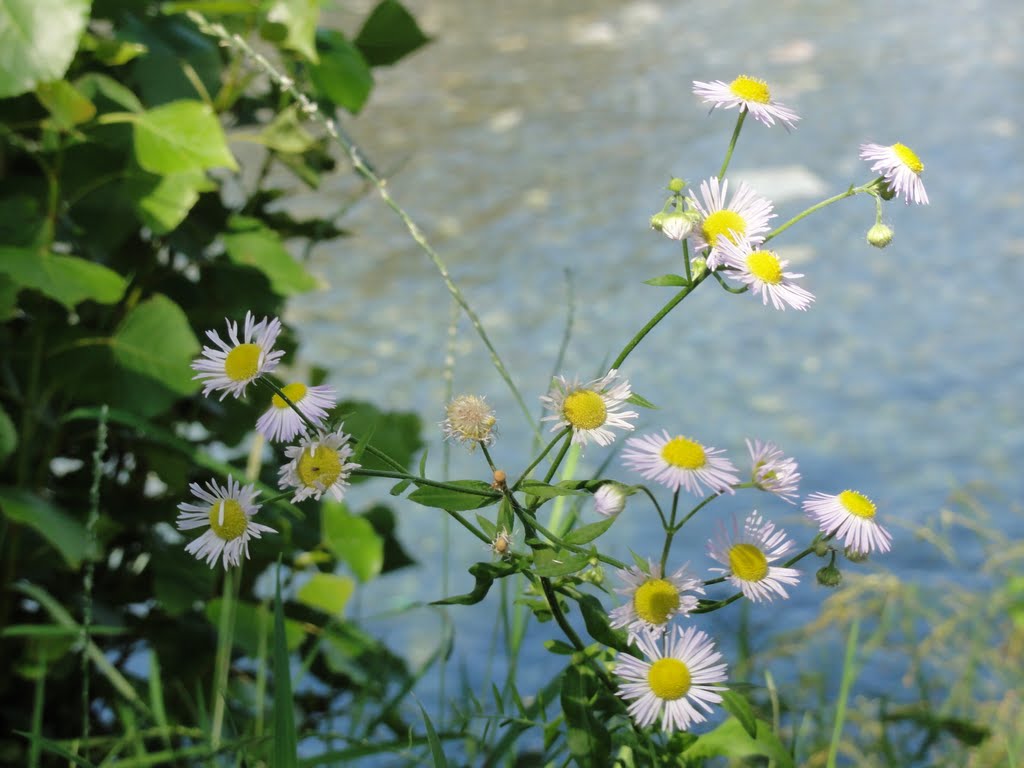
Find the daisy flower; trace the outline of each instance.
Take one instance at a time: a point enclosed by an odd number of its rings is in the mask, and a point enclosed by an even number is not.
[[[648,571],[635,566],[618,571],[618,577],[627,585],[614,591],[628,598],[628,602],[610,612],[611,626],[615,628],[627,628],[630,642],[643,632],[664,633],[670,620],[677,615],[685,617],[698,606],[698,599],[687,591],[704,594],[702,582],[687,572],[688,563],[682,566],[670,576],[663,578],[661,564],[648,559]]]
[[[496,438],[495,426],[496,422],[495,412],[486,402],[484,397],[464,394],[452,399],[446,407],[446,419],[440,424],[446,439],[460,442],[473,448],[478,444],[492,445]]]
[[[342,500],[352,471],[360,466],[347,460],[353,455],[353,450],[349,443],[350,437],[339,428],[336,432],[328,433],[320,431],[315,439],[304,434],[298,445],[286,447],[285,454],[291,461],[280,468],[279,488],[296,488],[292,503],[311,497],[318,501],[324,493],[329,493],[338,501]]]
[[[693,92],[702,99],[704,103],[710,103],[712,112],[715,108],[731,109],[737,107],[745,109],[757,120],[770,127],[778,120],[789,130],[794,128],[797,121],[801,119],[793,110],[771,99],[770,88],[765,81],[747,76],[741,75],[728,84],[719,80],[710,82],[693,81]]]
[[[243,554],[249,558],[248,545],[251,538],[260,538],[263,532],[277,533],[274,529],[251,521],[261,506],[254,501],[259,492],[253,485],[240,486],[230,475],[226,485],[221,486],[214,480],[208,481],[204,490],[198,483],[191,483],[189,487],[199,504],[182,503],[178,505],[179,515],[175,523],[180,531],[208,526],[207,530],[198,538],[186,545],[186,552],[207,563],[212,568],[218,559],[222,559],[224,569],[239,565]]]
[[[600,486],[593,495],[594,511],[604,517],[614,517],[623,511],[626,501],[626,493],[620,484],[613,482],[607,482]]]
[[[646,435],[626,440],[628,448],[622,454],[623,462],[630,468],[639,472],[646,478],[661,484],[676,492],[681,486],[694,495],[703,495],[705,485],[711,492],[720,493],[726,491],[733,493],[732,485],[740,483],[734,465],[726,458],[716,455],[725,452],[720,449],[708,448],[689,438],[681,436],[671,436],[663,429],[661,435]]]
[[[226,320],[230,345],[224,342],[215,330],[207,330],[207,336],[218,348],[204,346],[201,357],[192,362],[191,367],[198,372],[193,380],[204,380],[203,396],[208,396],[212,391],[223,390],[220,400],[230,394],[237,398],[242,396],[247,385],[275,368],[285,352],[272,350],[281,329],[280,319],[263,318],[258,324],[251,312],[247,312],[243,328],[242,341],[239,340],[237,323]]]
[[[602,447],[610,444],[616,439],[611,427],[630,431],[635,428],[627,421],[639,415],[633,411],[623,411],[622,407],[632,394],[627,380],[616,384],[617,370],[612,368],[603,378],[582,385],[575,379],[571,384],[562,376],[555,377],[549,394],[539,397],[545,407],[553,412],[540,421],[555,421],[550,431],[557,431],[567,426],[572,428],[572,442],[584,446],[592,439]]]
[[[753,250],[747,241],[735,244],[723,238],[719,242],[719,265],[728,269],[730,276],[749,286],[752,295],[761,297],[765,306],[770,300],[775,309],[784,311],[787,305],[798,310],[806,310],[814,300],[813,294],[795,284],[794,280],[803,277],[802,273],[785,272],[785,268],[789,263],[770,250]]]
[[[727,205],[728,180],[722,181],[720,186],[717,176],[700,184],[700,201],[691,188],[690,195],[691,205],[701,215],[701,220],[690,234],[695,253],[708,248],[708,253],[704,254],[709,269],[713,271],[718,266],[719,248],[723,242],[739,243],[746,242],[752,246],[764,242],[764,236],[769,230],[769,219],[776,217],[772,212],[773,204],[758,195],[743,181]]]
[[[617,695],[629,702],[628,712],[639,727],[647,727],[661,716],[661,727],[666,732],[688,729],[691,724],[705,722],[705,716],[697,707],[711,714],[711,705],[723,701],[720,693],[726,687],[716,684],[727,680],[727,666],[707,634],[693,627],[678,628],[660,643],[656,637],[645,633],[638,637],[637,644],[647,659],[642,660],[623,652],[617,655],[615,672],[623,681],[618,688]]]
[[[796,460],[785,456],[779,447],[771,442],[751,441],[747,438],[746,443],[750,454],[752,467],[751,479],[755,486],[762,490],[776,495],[789,503],[796,503],[793,499],[798,493],[798,487],[801,477]]]
[[[799,581],[799,570],[769,565],[791,550],[796,544],[782,529],[776,530],[774,524],[764,520],[755,510],[746,519],[741,533],[734,517],[732,536],[721,526],[717,542],[708,541],[708,555],[727,567],[709,569],[721,574],[750,600],[756,602],[766,601],[771,602],[776,594],[784,598],[789,598],[784,585],[796,585]]]
[[[289,442],[306,429],[306,424],[300,415],[279,395],[275,393],[271,399],[271,407],[257,420],[256,429],[270,441],[281,442]],[[318,426],[322,425],[329,409],[334,408],[336,392],[332,387],[326,385],[307,387],[304,383],[296,382],[281,388],[285,395],[305,417]]]
[[[887,552],[891,549],[892,535],[876,521],[876,504],[866,496],[854,490],[845,490],[839,494],[833,495],[818,493],[811,494],[803,503],[803,509],[819,526],[821,531],[828,535],[834,535],[840,539],[847,548],[856,553],[867,554],[872,551]]]
[[[930,204],[921,177],[925,165],[910,148],[900,142],[890,146],[886,146],[870,143],[860,145],[860,156],[863,160],[874,163],[871,167],[872,171],[880,174],[884,180],[895,194],[904,198],[907,203]]]

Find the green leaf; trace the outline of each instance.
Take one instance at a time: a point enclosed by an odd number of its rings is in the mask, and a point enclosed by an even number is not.
[[[36,97],[51,115],[53,121],[60,130],[67,131],[79,124],[87,122],[95,116],[97,110],[94,104],[72,84],[65,80],[59,80],[40,84],[36,88]]]
[[[685,277],[674,274],[667,274],[644,281],[645,284],[658,287],[666,286],[675,287],[684,287],[689,285]]]
[[[237,170],[238,166],[227,144],[220,122],[210,106],[200,101],[181,100],[157,107],[140,114],[128,113],[107,116],[112,123],[123,118],[133,123],[135,157],[140,167],[152,173],[163,175],[221,167]]]
[[[274,618],[268,606],[241,601],[237,601],[234,606],[235,616],[234,646],[255,658],[260,652],[260,637],[268,635],[273,626]],[[303,625],[296,620],[286,619],[284,625],[285,642],[287,650],[292,651],[300,646],[305,636]],[[207,602],[205,613],[208,622],[216,629],[220,618],[220,612],[223,608],[223,600],[218,597]]]
[[[2,466],[12,454],[17,446],[18,440],[17,430],[12,420],[1,404],[0,407],[0,466]]]
[[[426,711],[420,703],[419,705],[423,718],[429,744],[434,768],[447,768],[448,764],[442,748],[441,742],[429,717]]]
[[[274,689],[273,694],[273,766],[283,768],[293,768],[297,767],[297,741],[294,706],[290,675],[290,661],[281,593],[280,576],[281,566],[279,560],[275,573],[274,624],[272,649]]]
[[[90,52],[102,63],[107,66],[121,66],[146,53],[148,49],[145,45],[116,39],[98,38],[87,31],[82,37],[80,45],[81,50]]]
[[[303,153],[316,145],[317,139],[304,128],[302,124],[298,106],[294,104],[280,112],[275,117],[258,135],[259,141],[268,147],[278,152],[296,154]]]
[[[310,67],[310,77],[319,95],[354,114],[358,113],[366,102],[374,83],[373,76],[367,63],[358,49],[339,32],[332,30],[326,30],[317,35],[317,45],[320,55],[319,63]]]
[[[536,480],[525,480],[517,489],[544,500],[561,496],[578,495],[585,495],[582,491],[561,485],[552,485]]]
[[[721,692],[723,708],[737,719],[749,737],[757,738],[757,721],[753,711],[747,699],[737,691],[730,689]]]
[[[241,216],[234,216],[228,222],[229,232],[224,233],[223,238],[228,257],[235,263],[249,266],[262,272],[269,280],[273,291],[280,296],[287,297],[312,290],[318,283],[293,256],[287,251],[276,232],[263,226],[258,220]]]
[[[756,737],[751,737],[737,718],[730,718],[711,732],[701,735],[694,744],[683,752],[683,756],[691,760],[721,756],[732,758],[742,758],[756,756],[762,756],[774,761],[776,768],[795,768],[792,756],[768,724],[760,720],[756,720]]]
[[[96,557],[96,551],[88,549],[88,539],[84,525],[66,512],[27,490],[8,487],[0,487],[0,512],[10,520],[34,529],[40,536],[57,550],[70,568],[77,569],[86,557]]]
[[[57,301],[70,310],[86,299],[102,304],[113,304],[123,296],[126,283],[123,277],[107,267],[73,256],[45,253],[19,248],[0,247],[0,274],[6,274],[21,288],[34,289]]]
[[[92,101],[96,101],[97,95],[101,95],[122,108],[134,112],[144,112],[144,107],[136,95],[128,88],[109,76],[98,73],[88,73],[77,80],[75,84],[79,91]]]
[[[361,582],[367,582],[381,573],[384,559],[384,540],[379,536],[371,523],[363,517],[350,514],[346,505],[332,501],[325,501],[321,506],[322,516],[322,537],[327,548],[340,560],[346,563]]]
[[[608,613],[596,597],[589,594],[583,594],[577,601],[588,632],[593,639],[611,648],[621,651],[628,651],[629,647],[626,632],[612,628],[609,619]]]
[[[476,563],[469,568],[469,572],[476,580],[473,591],[463,595],[445,598],[431,603],[433,605],[472,605],[480,602],[487,594],[494,580],[506,577],[518,572],[518,567],[512,562],[504,561],[494,563],[482,562]]]
[[[634,391],[626,401],[630,403],[648,409],[658,409],[658,407],[650,401],[635,392]]]
[[[492,540],[497,536],[498,527],[493,522],[479,514],[476,514],[476,519],[480,528],[487,537]]]
[[[159,381],[164,386],[181,395],[189,395],[200,386],[192,378],[194,373],[190,367],[191,360],[200,352],[200,346],[182,309],[167,297],[158,294],[137,305],[124,319],[109,341],[117,363],[125,369]]]
[[[564,537],[564,541],[569,544],[578,545],[586,544],[596,539],[608,530],[615,521],[616,517],[612,517],[593,523],[582,526],[571,531]]]
[[[587,566],[591,558],[590,553],[576,553],[566,550],[541,549],[534,553],[534,571],[538,576],[551,577],[559,577],[574,574]]]
[[[354,42],[369,64],[374,67],[392,64],[431,40],[420,29],[413,17],[397,0],[382,0],[369,15]]]
[[[566,744],[577,765],[598,768],[610,765],[610,737],[603,723],[595,716],[593,701],[599,685],[593,670],[588,667],[574,664],[567,667],[562,677],[561,692],[561,703],[567,726]]]
[[[494,503],[498,501],[497,495],[486,482],[474,480],[464,480],[449,482],[448,485],[462,487],[479,493],[466,493],[455,490],[430,486],[419,487],[409,495],[408,499],[424,506],[438,508],[450,511],[465,511],[477,509]]]
[[[158,235],[167,234],[176,228],[183,221],[199,199],[200,193],[217,189],[216,184],[206,176],[204,172],[195,170],[161,176],[155,175],[136,176],[128,180],[126,186],[140,221]]]
[[[296,592],[296,598],[299,602],[337,618],[342,617],[346,606],[355,588],[355,582],[350,578],[333,574],[317,572]]]
[[[78,47],[79,38],[87,23],[91,0],[0,0],[0,98],[15,96],[33,90],[39,83],[62,79]]]
[[[266,22],[272,28],[262,30],[266,37],[277,42],[283,48],[297,52],[309,61],[315,63],[318,59],[315,40],[319,15],[319,0],[276,0],[267,11]],[[281,30],[273,29],[280,26]]]

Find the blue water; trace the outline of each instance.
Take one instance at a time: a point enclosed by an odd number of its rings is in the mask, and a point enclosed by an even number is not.
[[[671,293],[641,281],[682,267],[676,246],[646,227],[672,174],[698,182],[717,172],[736,113],[708,113],[690,91],[691,80],[731,79],[742,73],[767,78],[776,97],[804,117],[793,133],[748,122],[729,171],[775,202],[778,224],[820,199],[871,178],[857,154],[860,142],[907,143],[923,160],[930,207],[889,203],[884,212],[897,237],[885,251],[863,243],[875,214],[871,197],[849,199],[799,224],[774,242],[818,299],[807,313],[771,311],[747,296],[731,296],[706,283],[645,340],[623,368],[635,389],[661,408],[643,412],[637,430],[668,428],[727,450],[743,468],[745,436],[775,441],[800,461],[804,493],[857,488],[873,498],[896,544],[877,565],[924,583],[949,569],[912,531],[933,518],[956,490],[973,484],[1008,537],[1024,536],[1020,457],[1024,445],[1021,289],[1024,284],[1024,229],[1021,150],[1024,16],[1010,0],[967,3],[812,2],[623,3],[555,4],[535,0],[515,4],[411,3],[413,11],[437,41],[379,78],[370,108],[348,126],[366,152],[391,173],[390,191],[423,227],[484,324],[532,409],[545,391],[566,320],[565,271],[569,271],[576,299],[573,333],[562,373],[595,375]],[[440,473],[444,365],[450,302],[439,275],[390,210],[370,196],[346,220],[356,236],[316,248],[312,266],[331,286],[290,308],[289,319],[304,334],[304,359],[327,367],[342,394],[420,413],[429,431],[431,475]],[[488,556],[477,541],[453,527],[448,583],[440,565],[444,536],[439,512],[397,501],[401,537],[422,567],[371,583],[359,598],[360,611],[377,631],[412,659],[426,657],[437,620],[425,611],[394,619],[373,618],[389,609],[471,589],[467,565]],[[530,431],[464,317],[458,327],[454,367],[455,390],[486,394],[499,414],[501,435],[493,456],[513,474],[530,459]],[[706,567],[703,545],[716,520],[757,507],[806,541],[813,533],[794,508],[761,495],[718,501],[678,542],[673,559]],[[453,663],[485,690],[495,602],[450,612],[458,627]],[[602,543],[612,555],[655,554],[661,546],[652,509],[634,502]],[[753,609],[754,628],[767,629],[812,618],[824,596],[808,579],[787,604]],[[562,663],[539,647],[555,630],[535,626],[519,678],[521,691],[545,682]],[[301,202],[308,209],[331,210],[356,191],[348,179]],[[453,452],[451,477],[487,477],[480,457]],[[356,507],[387,491],[370,483],[351,494]],[[591,447],[579,470],[588,475],[607,455]],[[630,483],[640,479],[613,462],[609,475]],[[429,677],[418,691],[433,702],[437,681]],[[728,618],[705,624],[727,635]],[[973,579],[969,555],[960,578]]]

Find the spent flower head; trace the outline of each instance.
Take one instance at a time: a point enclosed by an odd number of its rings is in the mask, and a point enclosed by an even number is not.
[[[199,504],[184,502],[178,505],[179,514],[176,523],[179,530],[188,530],[203,527],[208,528],[201,536],[186,545],[186,552],[207,563],[212,568],[218,559],[222,559],[224,569],[239,565],[243,555],[248,558],[248,544],[251,538],[260,538],[263,532],[276,533],[274,529],[252,521],[252,517],[259,511],[260,505],[254,501],[259,492],[253,485],[242,486],[229,475],[226,485],[221,486],[214,480],[207,481],[206,490],[196,483],[190,483],[189,487]]]
[[[639,416],[636,412],[623,410],[624,405],[631,395],[630,383],[625,380],[617,383],[618,373],[616,369],[612,369],[603,377],[584,384],[577,379],[572,382],[561,376],[555,376],[550,392],[540,398],[545,407],[553,413],[543,417],[540,421],[553,421],[552,432],[569,426],[572,431],[572,443],[585,446],[590,439],[602,447],[611,444],[615,438],[612,428],[631,431],[635,428],[628,421]]]
[[[715,108],[731,109],[738,107],[746,110],[758,121],[769,127],[778,119],[788,131],[795,127],[795,123],[801,119],[793,110],[773,100],[769,86],[764,80],[741,75],[729,83],[719,80],[709,82],[693,81],[693,92],[702,99],[704,103],[710,103],[712,112]]]
[[[247,385],[276,367],[285,352],[272,349],[281,330],[281,324],[278,318],[265,318],[257,323],[251,312],[246,312],[241,339],[238,334],[238,323],[226,320],[230,344],[222,340],[216,331],[207,329],[206,334],[216,347],[204,346],[201,356],[192,362],[191,367],[198,372],[193,378],[204,382],[203,396],[207,396],[216,391],[222,391],[221,400],[229,394],[237,398],[243,395]]]
[[[446,406],[446,418],[440,425],[446,439],[459,442],[474,449],[479,443],[488,446],[496,440],[496,420],[495,412],[482,396],[463,394],[452,399]]]
[[[697,596],[688,593],[704,594],[702,582],[688,573],[688,564],[684,564],[670,576],[663,576],[660,563],[648,559],[647,571],[635,565],[617,572],[625,586],[614,591],[627,598],[627,602],[610,612],[611,626],[615,628],[626,628],[631,641],[641,632],[661,633],[666,630],[671,619],[677,616],[685,617],[698,606]]]
[[[813,294],[796,284],[795,280],[802,278],[804,274],[784,271],[789,261],[780,258],[775,251],[752,248],[746,240],[735,244],[724,238],[719,243],[719,265],[728,270],[728,276],[738,280],[749,287],[752,296],[761,298],[764,305],[770,301],[775,309],[784,311],[787,305],[798,310],[806,310],[814,300]]]
[[[708,270],[716,270],[719,265],[720,246],[726,242],[735,244],[746,243],[752,246],[762,243],[769,228],[769,222],[774,216],[772,203],[756,194],[746,182],[741,182],[733,197],[726,203],[729,181],[725,180],[720,183],[716,176],[700,184],[700,199],[690,190],[691,205],[700,215],[701,219],[690,235],[693,250],[707,259]]]
[[[708,555],[726,567],[709,569],[722,575],[753,602],[772,601],[775,595],[789,598],[784,585],[796,585],[799,581],[799,571],[791,568],[770,565],[794,548],[795,542],[780,529],[776,531],[774,524],[764,520],[755,510],[747,517],[741,531],[734,517],[731,536],[724,526],[720,527],[717,541],[708,540]]]
[[[870,143],[860,145],[860,157],[867,162],[872,162],[871,171],[879,173],[891,190],[908,203],[912,202],[927,205],[929,201],[921,176],[925,166],[916,153],[904,144],[898,143],[888,146]]]
[[[794,499],[798,494],[798,487],[801,477],[796,459],[785,456],[781,449],[773,443],[747,439],[746,443],[750,454],[752,468],[751,479],[755,486],[764,491],[771,493],[794,505]]]
[[[646,478],[665,486],[674,492],[682,487],[694,495],[703,495],[705,487],[716,493],[727,492],[734,493],[732,486],[739,483],[735,467],[727,458],[717,455],[725,452],[721,449],[709,448],[690,438],[679,435],[671,436],[665,429],[660,434],[646,435],[626,439],[627,448],[622,455],[623,462],[628,467],[639,472]]]
[[[295,382],[282,388],[284,395],[294,404],[295,410],[278,394],[273,394],[270,408],[257,420],[256,429],[269,440],[275,442],[287,442],[292,440],[300,433],[307,430],[306,424],[298,411],[318,427],[322,426],[329,410],[335,406],[336,391],[328,385],[308,386],[300,382]]]
[[[892,535],[876,521],[877,508],[873,501],[859,492],[847,489],[840,493],[832,495],[819,492],[811,494],[803,501],[803,509],[819,526],[820,530],[827,535],[834,535],[850,550],[857,553],[867,554],[873,551],[887,552],[891,549]]]
[[[680,626],[660,639],[655,634],[643,633],[637,637],[636,643],[646,659],[638,659],[629,653],[621,652],[617,655],[615,674],[623,680],[616,693],[628,703],[628,712],[638,726],[642,728],[653,724],[660,716],[662,730],[668,733],[687,730],[691,725],[705,721],[705,714],[713,711],[711,705],[723,701],[719,692],[726,689],[719,684],[727,679],[727,666],[708,634],[691,626],[684,630]]]
[[[351,472],[361,465],[347,461],[353,454],[349,435],[345,434],[339,425],[338,431],[327,433],[321,431],[314,437],[304,433],[298,445],[286,447],[285,454],[290,461],[281,467],[279,473],[279,485],[280,489],[295,488],[292,503],[298,502],[310,497],[319,500],[324,493],[330,493],[338,502],[343,499]]]

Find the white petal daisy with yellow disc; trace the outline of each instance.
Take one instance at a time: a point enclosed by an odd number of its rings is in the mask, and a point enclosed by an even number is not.
[[[903,198],[906,203],[912,202],[919,204],[928,205],[929,201],[921,176],[925,166],[916,153],[904,144],[898,143],[888,146],[870,143],[860,145],[860,157],[866,161],[875,163],[871,167],[872,171],[880,174],[895,195]]]
[[[222,486],[212,480],[207,482],[205,489],[195,482],[188,486],[200,504],[182,503],[178,505],[179,515],[176,521],[178,530],[189,530],[207,526],[206,531],[198,538],[186,545],[186,552],[207,563],[212,568],[220,558],[224,568],[239,565],[243,555],[248,558],[248,545],[251,538],[260,538],[263,532],[276,533],[274,529],[252,521],[252,517],[259,511],[260,505],[254,501],[259,492],[253,485],[242,486],[229,475],[226,485]]]
[[[583,384],[578,379],[571,382],[561,376],[555,376],[548,394],[540,397],[543,405],[553,413],[543,417],[540,421],[554,421],[551,432],[570,427],[572,431],[572,443],[584,446],[591,440],[602,446],[611,445],[616,436],[612,429],[632,431],[635,427],[628,421],[639,416],[636,412],[623,410],[623,406],[632,395],[628,380],[617,381],[619,372],[613,368],[602,378]]]
[[[358,469],[361,465],[347,461],[353,454],[350,439],[340,428],[332,433],[319,432],[315,438],[304,434],[298,445],[286,447],[285,454],[291,461],[279,469],[279,485],[280,489],[295,488],[292,503],[298,502],[310,497],[319,500],[324,493],[328,493],[338,501],[342,500],[348,485],[348,480],[353,470]]]
[[[795,504],[794,497],[798,496],[798,488],[801,477],[796,460],[786,456],[780,448],[773,443],[746,439],[752,465],[751,480],[757,488],[775,495],[791,504]]]
[[[659,434],[646,435],[626,439],[627,448],[622,455],[623,463],[628,467],[639,472],[646,478],[667,487],[674,492],[681,487],[695,495],[703,495],[706,488],[714,493],[734,492],[733,486],[739,483],[736,468],[728,459],[720,455],[724,450],[706,447],[695,440],[681,435],[671,436],[665,429]]]
[[[725,242],[754,246],[763,242],[770,229],[769,222],[774,216],[772,203],[756,194],[750,186],[742,181],[731,199],[726,203],[729,184],[728,180],[720,182],[716,176],[700,184],[700,200],[691,189],[690,196],[691,205],[700,215],[700,220],[690,234],[691,244],[695,253],[705,256],[709,271],[719,267],[719,246]]]
[[[646,571],[637,566],[617,571],[619,577],[626,586],[614,590],[629,600],[609,613],[612,628],[626,628],[631,642],[639,633],[648,632],[662,633],[666,630],[671,619],[677,616],[685,617],[698,606],[698,598],[692,593],[705,594],[701,580],[688,573],[688,564],[684,564],[670,576],[663,576],[661,564],[648,559],[648,567]]]
[[[726,239],[719,242],[719,265],[727,271],[727,275],[747,285],[752,296],[761,298],[765,306],[770,301],[775,309],[784,311],[788,306],[798,310],[806,310],[814,300],[813,294],[796,284],[796,280],[803,277],[802,273],[787,272],[788,260],[781,259],[775,251],[763,249],[754,249],[745,241],[735,244]]]
[[[271,407],[257,420],[256,429],[269,440],[275,442],[289,442],[301,432],[308,430],[308,426],[298,412],[294,409],[279,395],[275,393],[271,399]],[[282,388],[283,393],[308,420],[318,427],[322,425],[330,409],[334,407],[336,394],[334,389],[328,385],[308,386],[300,382],[295,382]]]
[[[709,569],[720,574],[753,602],[772,601],[776,595],[789,598],[785,587],[795,585],[799,582],[800,572],[795,569],[771,565],[792,550],[796,544],[781,529],[777,530],[774,524],[763,519],[755,510],[746,518],[741,532],[734,518],[731,536],[723,527],[720,531],[717,541],[708,541],[708,555],[726,567]]]
[[[206,335],[217,347],[204,346],[201,357],[197,358],[190,366],[199,373],[192,378],[204,382],[203,396],[208,396],[215,391],[222,391],[221,400],[229,394],[237,398],[242,396],[247,385],[276,367],[285,352],[273,350],[273,346],[281,330],[281,320],[265,318],[257,323],[251,312],[247,312],[243,325],[242,337],[238,336],[238,324],[227,320],[227,328],[230,344],[222,340],[215,330],[207,330]]]
[[[853,552],[866,555],[873,551],[888,552],[891,547],[892,535],[876,521],[877,507],[871,499],[859,492],[847,489],[838,494],[832,495],[819,492],[810,495],[803,501],[803,509],[819,526],[820,530],[828,535],[833,535]]]
[[[622,651],[616,658],[615,674],[623,680],[618,686],[617,695],[629,703],[627,709],[637,726],[642,728],[653,724],[660,717],[662,730],[668,733],[687,730],[692,724],[704,722],[713,709],[712,705],[723,701],[720,692],[727,689],[720,684],[727,679],[727,666],[711,639],[706,633],[691,626],[685,629],[677,627],[661,639],[645,632],[637,638],[637,645],[646,658],[640,659]]]
[[[801,119],[793,110],[772,99],[770,88],[764,80],[741,75],[729,83],[719,80],[709,82],[693,81],[693,92],[706,103],[710,103],[712,112],[715,108],[731,109],[738,107],[746,110],[757,120],[770,127],[778,119],[789,131],[795,127],[795,123]]]

